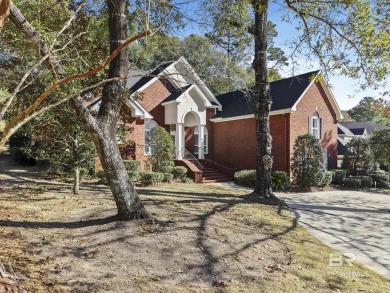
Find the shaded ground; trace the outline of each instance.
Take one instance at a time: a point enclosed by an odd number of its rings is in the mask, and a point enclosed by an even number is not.
[[[20,284],[30,292],[207,292],[211,291],[248,292],[300,292],[311,291],[328,292],[336,290],[385,292],[390,290],[389,283],[379,276],[358,266],[352,267],[359,277],[346,275],[346,271],[327,267],[330,250],[297,226],[291,213],[278,207],[261,205],[248,196],[243,196],[247,191],[212,185],[179,184],[139,189],[139,193],[153,219],[146,221],[120,222],[115,220],[116,209],[110,193],[105,186],[83,184],[81,196],[72,197],[70,184],[40,179],[35,168],[22,169],[8,161],[6,157],[0,155],[0,262],[10,274],[17,277]]]

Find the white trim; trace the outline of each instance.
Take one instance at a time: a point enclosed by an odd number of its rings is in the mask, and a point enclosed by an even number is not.
[[[128,105],[131,110],[133,118],[134,117],[139,117],[142,119],[146,120],[153,119],[153,117],[138,101],[134,101],[136,100],[130,98],[130,99],[126,101],[127,107]]]
[[[292,107],[291,109],[294,111],[296,111],[296,108],[298,104],[305,95],[309,89],[315,82],[319,74],[321,74],[320,70],[315,77],[314,77],[310,83],[306,88],[304,91]],[[293,78],[295,78],[294,76]]]
[[[246,119],[254,118],[256,116],[253,114],[250,114],[246,115],[238,116],[226,118],[213,118],[209,120],[216,123],[220,122],[223,122],[239,120]],[[271,111],[269,115],[272,116],[274,115],[287,114],[294,112],[290,109],[283,109],[285,110],[281,110]]]
[[[311,86],[317,81],[319,76],[320,76],[319,80],[323,89],[324,89],[326,95],[330,103],[331,103],[332,107],[336,114],[336,119],[339,120],[343,119],[343,116],[337,102],[334,97],[326,83],[323,75],[321,71],[320,70],[310,83],[305,90],[301,95],[296,102],[292,107],[291,110],[296,111],[296,108],[298,104],[305,95]]]
[[[324,89],[327,96],[328,96],[328,100],[329,100],[336,114],[336,119],[339,120],[343,119],[344,118],[341,111],[339,106],[335,98],[329,88],[325,82],[324,78],[322,77],[320,80],[321,84]]]
[[[180,61],[186,65],[191,71],[196,80],[194,84],[199,83],[201,86],[213,100],[214,102],[218,104],[218,106],[217,106],[219,110],[222,110],[222,106],[216,98],[211,92],[208,88],[203,81],[194,70],[192,67],[184,57],[185,56],[181,56],[174,64],[178,63]]]
[[[232,117],[226,118],[213,118],[209,120],[216,123],[220,122],[223,122],[239,120],[246,119],[254,118],[255,117],[254,114],[248,114],[250,115],[245,115]]]
[[[132,96],[137,93],[141,92],[146,88],[150,86],[152,84],[159,79],[158,77],[164,73],[166,73],[168,68],[169,68],[174,65],[177,61],[176,61],[166,67],[166,68],[156,75],[152,77],[152,79],[146,83],[137,90],[130,95]],[[151,73],[149,71],[148,73],[143,76],[146,76]],[[158,68],[157,66],[156,70]]]
[[[176,103],[181,103],[177,101],[177,98],[176,100],[165,102],[160,104],[163,106],[164,106]]]

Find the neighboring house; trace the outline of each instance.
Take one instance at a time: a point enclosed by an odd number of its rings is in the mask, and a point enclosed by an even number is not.
[[[256,102],[252,91],[236,91],[214,96],[200,79],[185,59],[181,57],[177,61],[166,64],[147,74],[134,72],[138,76],[129,79],[128,86],[133,93],[124,106],[126,112],[130,113],[134,121],[123,124],[128,131],[122,142],[133,141],[132,147],[120,145],[124,158],[139,160],[144,169],[152,148],[149,141],[149,131],[157,125],[164,127],[170,134],[176,145],[176,159],[179,161],[193,155],[200,160],[207,159],[223,170],[223,166],[229,166],[235,169],[254,169],[256,164],[256,124],[254,116]],[[274,162],[273,169],[290,172],[290,164],[295,139],[301,134],[310,133],[319,138],[326,154],[329,168],[336,168],[337,156],[337,120],[341,119],[342,115],[336,101],[327,86],[320,71],[316,71],[276,81],[270,84],[272,101],[270,116],[270,129],[272,137],[272,153]],[[99,102],[95,102],[94,107],[98,107]]]
[[[338,126],[338,148],[337,163],[337,167],[341,168],[344,157],[345,145],[354,138],[361,138],[368,139],[371,137],[375,130],[379,130],[390,129],[390,127],[378,124],[374,122],[370,121],[359,122],[355,121],[351,121],[349,122],[339,122],[337,126]]]

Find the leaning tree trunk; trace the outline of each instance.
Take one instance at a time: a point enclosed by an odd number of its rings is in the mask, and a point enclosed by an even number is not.
[[[255,25],[254,29],[255,51],[253,66],[255,73],[255,94],[257,98],[256,109],[256,138],[257,142],[256,161],[256,182],[254,192],[254,194],[264,197],[273,197],[271,182],[272,156],[271,155],[271,138],[269,124],[269,115],[272,102],[271,100],[269,83],[267,75],[267,20],[268,0],[253,0],[252,5],[255,12]]]
[[[107,178],[110,188],[114,196],[118,211],[118,215],[121,219],[126,220],[137,218],[146,218],[148,215],[141,202],[130,181],[119,150],[116,137],[116,129],[120,111],[124,101],[125,97],[126,80],[116,80],[105,85],[103,89],[102,101],[98,115],[97,122],[101,131],[99,136],[94,139],[97,143],[97,151]],[[127,39],[127,18],[126,16],[127,0],[107,0],[108,12],[108,21],[110,40],[110,53],[112,53],[123,41]],[[110,64],[108,78],[113,78],[128,75],[128,59],[127,50],[125,47],[113,60]]]
[[[125,82],[117,81],[106,84],[103,90],[102,103],[97,116],[96,120],[83,105],[83,100],[79,97],[70,101],[79,118],[83,123],[94,143],[99,157],[101,161],[114,198],[118,209],[118,217],[123,220],[128,220],[149,217],[130,181],[122,160],[116,140],[116,126],[120,109],[123,103],[124,98]],[[107,0],[109,22],[110,44],[110,51],[112,52],[127,38],[126,0]],[[10,18],[20,30],[33,42],[35,50],[38,54],[48,47],[38,35],[33,28],[19,11],[16,6],[11,5],[11,14],[19,16]],[[110,64],[109,74],[109,78],[123,76],[127,76],[128,65],[127,52],[124,48]],[[52,55],[53,59],[46,62],[52,62],[60,67],[60,62]],[[53,64],[48,64],[49,68]]]

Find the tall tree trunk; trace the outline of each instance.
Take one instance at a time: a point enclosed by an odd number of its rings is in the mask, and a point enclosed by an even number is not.
[[[147,218],[148,214],[142,204],[132,184],[129,180],[128,175],[122,161],[116,139],[116,126],[119,115],[119,111],[123,103],[124,98],[125,82],[117,81],[108,84],[104,87],[103,92],[102,103],[96,120],[84,106],[81,96],[69,102],[74,109],[90,135],[95,145],[118,209],[118,217],[123,220],[128,220],[142,218]],[[112,53],[126,38],[127,29],[126,8],[126,0],[107,0],[109,18],[110,48]],[[35,50],[39,54],[48,48],[48,47],[38,35],[33,28],[15,6],[11,5],[11,17],[14,10],[14,13],[19,16],[10,18],[20,30],[33,42]],[[109,77],[127,76],[128,63],[126,50],[122,50],[110,64]],[[56,64],[61,64],[54,56],[52,60],[47,61]]]
[[[105,85],[103,89],[102,101],[98,115],[97,122],[101,131],[98,136],[94,140],[97,145],[97,151],[107,178],[109,185],[114,196],[118,211],[118,215],[121,219],[126,220],[137,218],[146,218],[148,215],[134,189],[133,185],[130,181],[122,160],[118,146],[116,136],[116,129],[120,111],[125,98],[124,94],[126,85],[126,80],[117,80]],[[108,10],[108,21],[110,40],[110,54],[127,38],[127,20],[126,16],[127,0],[107,0]],[[114,58],[110,65],[108,77],[111,78],[128,75],[128,60],[127,49],[125,48]]]
[[[257,98],[256,109],[256,137],[257,142],[256,165],[256,181],[254,194],[264,197],[274,197],[272,190],[271,179],[272,162],[271,149],[271,138],[269,124],[269,115],[272,102],[271,100],[269,83],[267,75],[267,26],[268,0],[252,0],[252,4],[255,14],[254,38],[255,42],[255,55],[253,65],[255,73],[255,94]]]

